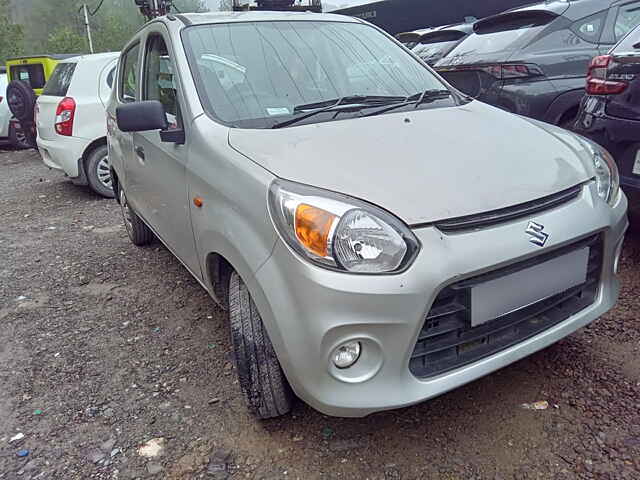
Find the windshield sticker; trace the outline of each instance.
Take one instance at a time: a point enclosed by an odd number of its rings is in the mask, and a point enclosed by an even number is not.
[[[266,108],[267,113],[271,116],[284,115],[289,115],[290,113],[289,109],[285,107],[281,107],[279,108]]]

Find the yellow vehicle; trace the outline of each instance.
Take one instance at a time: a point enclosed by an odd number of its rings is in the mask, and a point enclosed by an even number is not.
[[[11,58],[6,61],[7,78],[9,82],[17,80],[21,81],[29,85],[34,91],[36,95],[41,95],[43,87],[52,74],[58,62],[63,59],[78,55],[40,55],[25,57],[17,57]]]
[[[6,94],[8,106],[14,118],[12,122],[16,132],[26,139],[26,144],[35,148],[35,142],[34,109],[37,96],[41,95],[47,80],[51,77],[56,66],[60,60],[78,55],[38,55],[34,56],[9,58],[6,62],[6,71],[8,84]]]

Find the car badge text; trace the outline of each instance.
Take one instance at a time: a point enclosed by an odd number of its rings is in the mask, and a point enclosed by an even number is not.
[[[536,222],[530,221],[525,231],[530,237],[530,242],[538,246],[543,247],[546,243],[549,237],[548,233],[544,232],[544,225],[540,224]]]

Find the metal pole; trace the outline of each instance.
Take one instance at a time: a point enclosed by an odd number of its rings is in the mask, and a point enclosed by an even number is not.
[[[84,17],[88,40],[90,52],[92,55],[94,52],[92,38],[90,25],[89,20],[87,5],[83,3]]]

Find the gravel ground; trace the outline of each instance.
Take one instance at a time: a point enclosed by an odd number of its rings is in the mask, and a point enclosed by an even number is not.
[[[628,237],[621,267],[623,293],[616,309],[586,329],[533,356],[457,390],[417,406],[358,419],[329,419],[298,401],[291,416],[260,424],[246,413],[231,361],[227,320],[176,259],[160,243],[140,250],[128,242],[116,202],[99,198],[44,167],[34,151],[0,153],[0,479],[38,479],[227,478],[287,479],[540,478],[640,478],[640,392],[638,296],[640,279],[640,238]],[[140,455],[139,447],[158,437],[162,452],[152,459]],[[526,410],[521,404],[547,400],[547,410]]]

